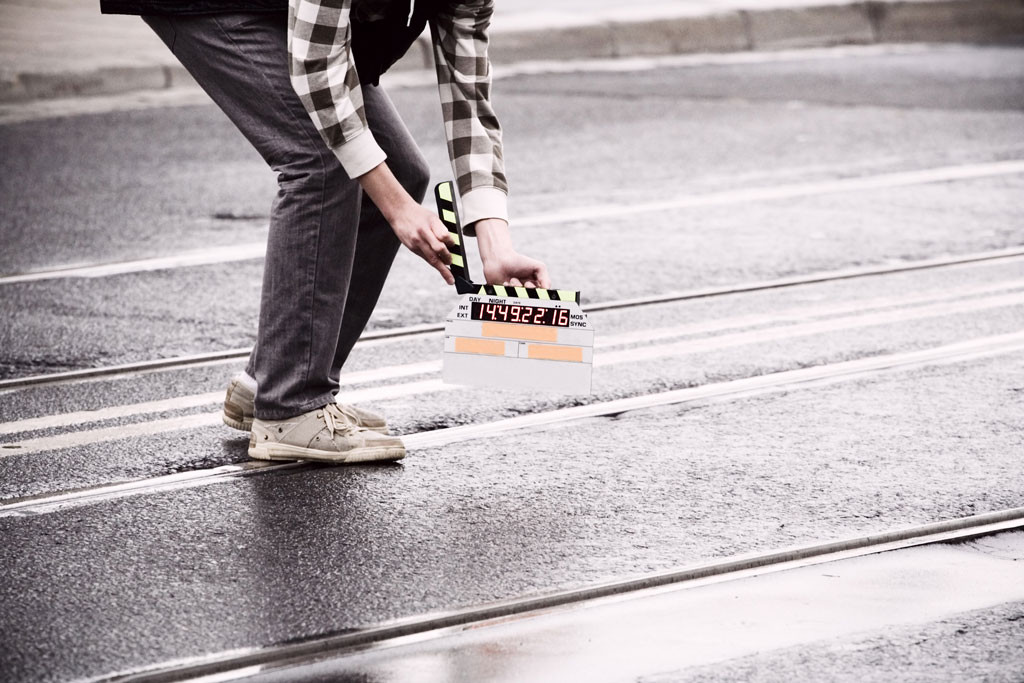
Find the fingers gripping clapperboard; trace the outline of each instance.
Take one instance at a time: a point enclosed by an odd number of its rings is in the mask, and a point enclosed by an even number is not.
[[[439,217],[451,234],[451,269],[460,299],[446,319],[442,378],[445,383],[589,395],[591,389],[594,331],[580,305],[580,292],[570,290],[555,290],[473,283],[469,272],[464,240],[456,206],[453,184],[448,180],[434,187]]]

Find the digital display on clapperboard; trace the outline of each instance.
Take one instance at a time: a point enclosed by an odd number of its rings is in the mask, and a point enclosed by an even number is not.
[[[544,307],[515,304],[472,302],[471,317],[474,320],[568,327],[570,320],[570,311],[565,308]]]

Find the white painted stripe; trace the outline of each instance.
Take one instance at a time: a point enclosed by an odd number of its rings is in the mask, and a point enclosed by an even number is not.
[[[952,360],[967,360],[1024,350],[1024,332],[989,337],[918,351],[878,356],[796,370],[786,371],[696,387],[521,416],[479,425],[468,425],[410,435],[403,438],[408,448],[433,448],[473,439],[484,438],[519,429],[536,428],[567,421],[726,396],[737,396],[797,384],[810,383],[819,380],[851,379],[882,370]]]
[[[795,322],[823,316],[835,317],[845,313],[864,313],[877,308],[939,303],[965,297],[1024,288],[1024,280],[1010,280],[948,290],[943,297],[926,294],[897,297],[880,297],[864,300],[794,308],[769,314],[742,316],[660,328],[639,330],[596,339],[595,348],[608,348],[634,343],[704,334],[745,327],[788,325]],[[225,397],[222,391],[201,394],[27,419],[0,424],[0,435],[63,427],[146,414],[172,411],[219,403]],[[427,361],[354,372],[343,375],[340,383],[344,386],[440,372],[441,361]],[[382,387],[345,393],[341,398],[347,402],[376,401],[449,388],[442,384],[437,388],[430,384],[421,382],[400,386],[423,386],[423,390],[403,390],[396,387]],[[748,337],[737,337],[728,344],[748,343]],[[753,333],[760,339],[766,339],[764,331]]]
[[[403,436],[407,448],[433,448],[464,441],[493,436],[524,428],[540,428],[561,422],[696,401],[740,398],[772,391],[815,386],[864,378],[883,371],[961,362],[1016,352],[1024,350],[1024,332],[991,336],[916,351],[884,355],[802,369],[785,371],[696,387],[628,398],[500,420],[483,424],[462,426]],[[51,512],[67,507],[123,497],[196,487],[224,481],[232,471],[220,468],[105,486],[0,505],[0,517]],[[263,472],[299,467],[302,463],[260,465]]]
[[[584,207],[515,220],[516,227],[541,226],[631,216],[642,214],[694,208],[710,207],[840,193],[890,189],[914,185],[967,180],[1024,173],[1024,161],[1016,160],[891,173],[871,176],[809,182],[758,188],[741,189],[687,196],[655,202]]]
[[[834,318],[821,321],[754,330],[727,335],[627,349],[595,356],[594,367],[682,355],[688,355],[750,344],[758,344],[813,335],[887,324],[907,322],[929,318],[975,312],[1001,307],[1024,306],[1024,297],[1017,293],[986,298],[924,306],[914,309],[903,309]]]
[[[205,427],[222,424],[222,412],[214,411],[104,428],[67,432],[56,435],[27,440],[1,446],[0,458],[84,446],[136,437]],[[356,403],[387,400],[431,392],[452,390],[455,386],[443,384],[439,379],[383,386],[348,392],[343,397],[346,402]],[[218,400],[223,400],[223,393],[210,394]]]
[[[923,306],[916,309],[903,309],[840,317],[815,322],[785,325],[778,328],[760,329],[715,337],[634,348],[594,356],[594,367],[601,367],[679,355],[689,355],[750,344],[757,344],[856,328],[974,312],[1000,307],[1024,305],[1024,298],[1015,293],[985,298]],[[64,433],[5,445],[0,457],[30,454],[128,438],[148,434],[154,434],[212,425],[221,422],[221,412],[208,413],[136,423],[122,427],[104,428]],[[396,398],[457,388],[435,379],[347,392],[342,397],[345,402],[355,403]]]
[[[595,348],[604,348],[671,338],[719,332],[730,329],[761,326],[774,326],[827,316],[834,317],[844,314],[863,313],[886,307],[908,307],[952,301],[961,298],[1014,290],[1024,288],[1024,280],[1010,280],[948,290],[942,296],[936,296],[932,293],[906,296],[882,297],[844,302],[831,302],[816,306],[795,307],[777,312],[734,317],[660,328],[633,331],[595,340]]]
[[[659,295],[639,297],[588,304],[587,311],[596,312],[638,306],[680,302],[684,300],[753,292],[849,279],[903,273],[936,268],[948,268],[953,269],[1003,265],[1024,259],[1024,249],[1016,247],[910,261],[894,260],[886,265],[813,272],[809,274],[711,287],[696,288]],[[233,363],[249,355],[251,348],[197,354],[103,367],[76,370],[0,380],[0,391],[60,383],[93,380],[127,379],[139,374],[165,370]],[[377,330],[365,333],[357,343],[361,348],[405,341],[410,338],[442,332],[444,326],[436,324],[419,324],[386,330]]]
[[[17,514],[25,508],[37,508],[41,505],[48,509],[56,509],[68,502],[79,502],[85,499],[107,499],[121,497],[141,492],[169,489],[177,490],[206,485],[219,478],[237,476],[241,474],[266,468],[279,469],[297,466],[302,463],[290,463],[282,464],[263,461],[250,461],[240,465],[226,465],[204,470],[196,470],[140,480],[130,481],[82,490],[53,495],[39,496],[0,506],[0,516],[6,514]]]
[[[30,454],[46,451],[70,448],[182,430],[195,429],[222,424],[221,412],[208,412],[151,421],[82,431],[69,432],[54,436],[26,440],[13,444],[4,444],[0,457]]]
[[[225,392],[219,391],[160,400],[108,407],[94,410],[82,411],[32,418],[0,424],[0,435],[3,435],[78,425],[106,420],[130,417],[137,415],[173,411],[214,404],[224,399]]]
[[[726,53],[704,53],[700,54],[554,61],[533,61],[493,66],[493,79],[498,80],[527,75],[558,73],[644,71],[666,68],[696,68],[708,66],[758,64],[798,61],[860,58],[889,55],[934,54],[964,51],[961,45],[909,44],[882,44],[874,45]],[[75,97],[0,104],[0,125],[78,115],[212,104],[208,95],[198,87],[184,86],[162,90],[142,91],[85,97]],[[381,82],[388,90],[421,87],[437,88],[436,77],[431,69],[407,71],[390,71],[382,76]]]
[[[949,256],[912,261],[896,260],[884,265],[840,269],[766,280],[738,283],[734,286],[726,285],[699,288],[667,293],[663,295],[638,297],[588,306],[588,310],[610,310],[645,305],[657,305],[682,300],[725,296],[731,294],[740,294],[805,285],[817,284],[875,276],[893,275],[936,268],[960,269],[1016,263],[1024,257],[1021,246],[990,251],[978,252],[975,257],[985,253],[985,258],[972,258],[966,255],[961,257]]]
[[[703,53],[697,54],[552,61],[540,60],[493,66],[493,79],[498,80],[516,77],[550,74],[638,72],[669,68],[696,68],[710,66],[748,65],[894,55],[932,54],[940,52],[963,52],[962,46],[939,46],[932,44],[912,44],[898,45],[877,45],[724,53]],[[436,86],[436,78],[431,71],[388,72],[381,77],[382,84],[389,89]]]
[[[792,657],[794,650],[827,643],[834,651],[848,651],[851,638],[863,651],[866,634],[872,634],[872,661],[880,659],[880,634],[948,619],[972,623],[963,613],[1024,600],[1024,554],[1012,550],[995,558],[962,543],[891,553],[872,547],[873,558],[836,562],[852,552],[816,558],[815,565],[827,558],[834,564],[782,573],[798,563],[765,566],[746,572],[747,581],[715,586],[744,576],[738,572],[672,586],[674,590],[640,591],[581,603],[577,593],[557,607],[532,611],[504,609],[490,620],[469,622],[462,628],[418,632],[376,642],[373,646],[336,651],[328,670],[339,680],[351,680],[383,669],[396,679],[420,670],[424,662],[457,662],[460,671],[515,672],[516,681],[589,681],[700,680],[699,670],[720,672],[741,658],[759,656],[784,665],[760,670],[784,670],[796,659],[804,671],[832,671],[836,656],[827,664],[815,656]],[[275,654],[287,662],[296,679],[308,678],[324,658],[322,647],[303,662],[284,659],[288,644],[259,654],[269,667]],[[1019,656],[1012,656],[998,670],[1020,672]],[[994,525],[995,529],[1020,528],[1022,520]],[[808,679],[838,678],[819,674]],[[958,670],[940,664],[938,670]],[[947,681],[961,678],[947,673]]]
[[[259,242],[207,248],[200,251],[183,252],[172,256],[108,263],[61,267],[0,277],[0,285],[11,284],[61,278],[94,278],[133,273],[243,261],[263,258],[267,244]]]
[[[0,435],[12,434],[71,426],[112,419],[124,418],[139,415],[173,411],[220,403],[224,400],[225,391],[212,392],[160,400],[108,407],[100,409],[44,416],[0,424]],[[438,373],[442,367],[439,361],[384,367],[374,370],[351,373],[342,378],[342,385],[384,380],[429,373]],[[406,395],[411,391],[418,393],[434,390],[428,381],[396,385],[346,392],[342,397],[347,403],[384,400]],[[415,389],[401,389],[397,387],[418,387]]]
[[[433,360],[385,367],[342,374],[340,378],[340,384],[347,385],[382,381],[392,379],[436,372],[440,371],[442,363],[438,360]]]
[[[422,381],[393,385],[388,385],[346,392],[338,398],[347,403],[356,403],[382,401],[428,393],[452,390],[460,387],[443,383],[440,379],[430,379]],[[437,362],[438,368],[441,362]]]
[[[967,180],[1024,173],[1024,160],[1010,160],[849,178],[715,192],[699,195],[691,195],[655,202],[584,206],[560,212],[515,219],[515,227],[547,226],[685,209],[720,206],[840,193],[887,189],[924,184]],[[59,278],[92,278],[123,274],[255,259],[263,257],[266,246],[261,242],[222,247],[159,258],[61,268],[0,277],[0,285]]]

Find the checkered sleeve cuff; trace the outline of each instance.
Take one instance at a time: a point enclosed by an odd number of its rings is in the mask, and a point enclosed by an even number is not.
[[[362,132],[341,144],[331,149],[340,161],[348,176],[353,179],[366,173],[376,167],[386,159],[386,154],[379,146],[369,128],[365,128]]]
[[[503,191],[494,187],[478,187],[462,195],[461,199],[462,211],[461,222],[468,227],[465,232],[470,235],[474,235],[473,225],[476,221],[487,218],[499,218],[508,221],[507,194]]]

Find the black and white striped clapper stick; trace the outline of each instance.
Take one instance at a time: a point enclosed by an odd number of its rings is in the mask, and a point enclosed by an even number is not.
[[[448,180],[435,185],[435,195],[439,217],[448,230],[451,241],[449,248],[451,259],[450,269],[456,281],[457,291],[461,294],[472,293],[515,298],[580,302],[580,292],[575,290],[562,290],[473,283],[469,270],[464,238],[455,201],[453,183]]]

